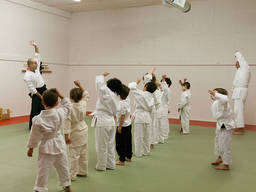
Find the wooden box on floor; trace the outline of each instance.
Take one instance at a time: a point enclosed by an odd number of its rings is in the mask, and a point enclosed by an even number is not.
[[[2,120],[6,120],[10,119],[10,109],[6,109],[0,108],[0,122]]]

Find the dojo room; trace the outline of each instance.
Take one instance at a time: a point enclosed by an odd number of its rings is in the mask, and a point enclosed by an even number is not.
[[[119,191],[128,192],[182,192],[186,191],[195,192],[251,192],[255,191],[256,159],[256,111],[256,88],[256,0],[0,0],[0,76],[1,84],[0,107],[0,174],[1,184],[0,191],[71,192],[115,192]]]

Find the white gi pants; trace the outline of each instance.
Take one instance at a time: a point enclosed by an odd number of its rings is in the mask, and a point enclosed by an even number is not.
[[[115,140],[115,134],[116,130],[115,126],[110,126],[100,127],[96,126],[95,131],[96,142],[96,146],[97,160],[96,169],[99,170],[105,171],[107,169],[115,169],[116,167],[115,161],[116,163],[115,154],[115,144],[114,146]]]
[[[81,146],[75,147],[69,147],[69,152],[70,168],[71,179],[73,180],[76,178],[77,174],[83,175],[88,174],[88,145],[86,144]]]
[[[221,129],[221,130],[216,129],[215,146],[215,155],[220,156],[222,159],[224,164],[227,165],[231,165],[232,161],[231,151],[232,135],[232,130]]]
[[[190,127],[189,129],[190,125],[190,107],[184,107],[181,111],[180,116],[181,114],[181,123],[183,131],[183,133],[187,134],[190,133]]]
[[[168,117],[164,116],[159,118],[158,119],[158,139],[160,143],[164,143],[168,138],[169,132],[169,124]]]
[[[151,130],[152,128],[151,135],[151,144],[158,144],[159,140],[158,142],[158,126],[157,119],[157,115],[156,111],[154,112],[152,112],[151,118],[152,116],[152,121]]]
[[[40,153],[39,151],[38,161],[37,174],[36,183],[34,187],[35,192],[36,191],[43,192],[47,192],[48,190],[47,186],[48,184],[48,177],[50,173],[51,168],[55,166],[60,183],[61,187],[71,186],[69,168],[68,164],[68,160],[66,152],[65,152],[61,154],[55,155]]]
[[[141,123],[135,123],[134,126],[134,138],[135,152],[135,156],[140,157],[143,155],[149,155],[150,151],[151,137],[151,133],[150,129],[152,129],[151,124]]]
[[[240,87],[242,88],[236,88],[234,89],[232,97],[234,101],[234,114],[236,126],[236,128],[244,128],[244,108],[246,100],[248,93],[248,88],[244,88]]]
[[[234,114],[236,126],[236,128],[244,128],[244,110],[245,100],[239,99],[235,99],[234,102]]]

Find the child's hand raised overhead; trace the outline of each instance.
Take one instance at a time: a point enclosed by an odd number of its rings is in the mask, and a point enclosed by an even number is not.
[[[104,72],[101,74],[105,77],[109,75],[111,73],[105,72]]]
[[[150,71],[149,73],[151,74],[155,72],[156,71],[156,67],[152,67],[151,73]]]
[[[80,87],[81,85],[80,81],[79,80],[75,80],[74,83],[76,86]]]
[[[215,96],[216,92],[215,90],[208,90],[209,94],[213,96]]]
[[[38,45],[34,42],[36,41],[29,41],[29,44],[33,46],[37,46]]]
[[[137,85],[141,82],[141,79],[139,77],[136,81]]]

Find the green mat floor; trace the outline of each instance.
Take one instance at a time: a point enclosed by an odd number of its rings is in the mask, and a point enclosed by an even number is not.
[[[216,158],[213,154],[214,138],[215,132],[214,128],[201,127],[191,126],[192,134],[187,136],[182,136],[178,134],[179,125],[170,125],[170,136],[167,144],[160,144],[155,147],[150,156],[141,158],[133,158],[133,163],[126,163],[126,167],[117,167],[116,171],[96,172],[94,169],[96,162],[96,158],[94,136],[94,129],[89,127],[89,176],[86,178],[78,178],[72,185],[72,192],[175,192],[256,192],[256,132],[247,131],[245,136],[233,136],[233,164],[230,171],[216,171],[209,164]],[[0,127],[0,177],[1,183],[0,188],[0,192],[27,192],[32,191],[35,179],[37,154],[37,149],[33,158],[26,157],[26,145],[29,133],[27,129],[27,123],[12,125]],[[57,177],[53,169],[49,178],[49,192],[58,192],[62,189],[58,184]],[[88,126],[91,119],[87,118]]]

